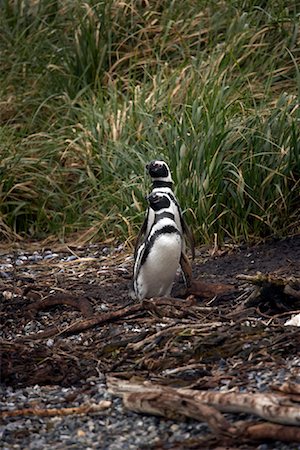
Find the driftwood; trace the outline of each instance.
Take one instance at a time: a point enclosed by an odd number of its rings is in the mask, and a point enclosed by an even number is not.
[[[55,306],[60,305],[65,305],[73,307],[75,309],[80,310],[84,317],[91,317],[93,314],[93,309],[90,303],[87,298],[73,297],[70,295],[62,294],[58,294],[54,296],[49,296],[33,303],[27,306],[27,310],[35,313],[42,310]]]
[[[141,304],[135,304],[130,306],[106,313],[96,314],[92,317],[84,320],[79,320],[67,327],[61,328],[54,326],[43,332],[38,333],[29,335],[15,340],[16,341],[45,339],[54,336],[69,335],[78,333],[86,330],[98,325],[108,322],[113,321],[132,314],[136,313],[141,310]]]
[[[275,424],[266,422],[262,423],[254,423],[240,422],[235,424],[236,429],[240,431],[238,433],[241,438],[245,439],[262,441],[269,440],[288,442],[300,442],[300,430],[293,426],[288,426]]]
[[[292,297],[298,300],[300,299],[300,279],[293,277],[281,277],[274,274],[264,274],[259,272],[255,275],[249,275],[241,274],[237,275],[237,279],[243,280],[251,283],[259,287],[258,288],[257,293],[260,294],[263,289],[269,290],[272,289],[273,293],[277,293]]]
[[[296,285],[300,285],[300,281],[298,278],[294,277],[282,277],[275,274],[269,273],[271,274],[265,274],[257,271],[256,275],[251,275],[241,274],[237,275],[237,279],[239,279],[247,281],[257,285],[261,286],[267,283],[268,284],[272,284],[277,286]]]
[[[249,275],[241,274],[237,275],[237,279],[243,280],[251,283],[255,286],[252,291],[243,302],[239,305],[238,309],[244,309],[250,307],[259,305],[264,300],[268,302],[273,302],[278,307],[287,311],[295,308],[295,306],[300,299],[300,279],[295,277],[286,277],[271,273],[264,274],[258,271],[256,275]]]
[[[187,295],[192,295],[206,299],[211,299],[217,296],[221,296],[233,292],[235,289],[233,285],[225,284],[217,284],[209,283],[198,280],[192,280],[190,286],[187,290]]]
[[[166,417],[170,419],[174,419],[181,420],[187,417],[195,419],[199,421],[205,421],[216,434],[224,434],[230,428],[230,424],[220,412],[215,408],[204,404],[173,390],[172,391],[168,389],[162,390],[155,390],[147,392],[137,392],[125,394],[123,396],[124,406],[128,409],[136,412],[156,415]]]
[[[11,410],[6,410],[0,411],[0,418],[12,417],[21,416],[28,416],[47,417],[71,415],[80,414],[86,414],[91,413],[100,412],[107,409],[111,406],[111,401],[103,400],[96,404],[90,404],[82,405],[78,407],[60,408],[27,408]]]
[[[229,434],[235,437],[239,435],[247,438],[258,439],[266,438],[271,439],[279,439],[291,442],[300,442],[300,429],[286,425],[300,426],[300,409],[299,405],[300,397],[297,393],[297,402],[293,401],[298,390],[298,386],[291,390],[293,395],[266,393],[247,393],[204,391],[199,391],[183,388],[178,389],[155,384],[148,382],[141,383],[121,380],[111,377],[107,377],[107,385],[110,392],[118,396],[122,396],[125,406],[132,411],[159,415],[171,418],[191,417],[198,420],[205,421],[214,432]],[[251,424],[247,422],[240,422],[232,425],[222,416],[222,412],[254,414],[273,423]],[[284,389],[287,390],[289,385],[285,385]]]
[[[116,310],[111,312],[94,314],[92,316],[82,320],[78,320],[72,324],[62,328],[54,326],[42,332],[35,334],[31,334],[21,338],[16,339],[16,341],[32,340],[47,339],[54,336],[71,335],[76,334],[102,324],[114,321],[133,315],[136,317],[147,312],[148,311],[160,317],[182,318],[192,314],[191,307],[196,305],[196,301],[192,296],[186,299],[179,299],[168,297],[154,298]],[[42,309],[50,304],[61,304],[62,302],[55,299],[46,299],[37,302],[30,306],[35,310]],[[195,307],[195,313],[198,309],[202,310],[204,309],[200,307]],[[70,304],[74,307],[74,302],[73,298]],[[66,299],[64,299],[64,303],[66,303]],[[203,310],[207,311],[207,307]]]
[[[182,324],[173,324],[155,333],[148,336],[136,343],[128,344],[128,348],[131,350],[138,351],[147,348],[147,350],[157,345],[157,340],[164,336],[175,336],[181,332],[187,333],[189,331],[195,334],[197,329],[197,331],[204,332],[211,331],[218,328],[218,327],[222,326],[222,322],[210,322],[212,323]]]
[[[189,282],[185,288],[175,288],[173,292],[176,297],[183,297],[194,296],[200,299],[209,300],[216,298],[220,298],[228,294],[232,294],[235,290],[235,286],[229,284],[213,283],[208,283],[204,281],[197,279],[190,279]]]
[[[166,317],[179,318],[188,317],[192,311],[191,307],[196,306],[196,299],[192,296],[186,299],[167,297],[154,298],[150,299],[144,299],[142,303],[143,308],[156,316],[161,317]]]

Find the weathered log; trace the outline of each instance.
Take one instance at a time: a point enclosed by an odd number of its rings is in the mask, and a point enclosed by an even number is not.
[[[290,396],[288,395],[268,393],[246,393],[226,392],[204,391],[199,391],[183,388],[178,389],[154,384],[149,382],[139,383],[116,379],[108,376],[107,383],[110,392],[119,396],[123,396],[129,393],[133,393],[141,395],[150,393],[155,394],[167,394],[171,396],[180,394],[181,398],[190,399],[217,409],[222,412],[227,412],[238,413],[243,412],[256,415],[266,420],[276,423],[290,425],[300,425],[300,411],[299,404],[293,401],[294,395]]]
[[[229,293],[235,290],[234,286],[227,284],[216,284],[204,282],[200,280],[192,280],[190,286],[187,290],[187,295],[192,295],[206,299],[211,299],[217,296],[221,296]]]
[[[272,423],[247,423],[243,422],[241,423],[235,423],[236,428],[239,429],[239,433],[242,438],[246,439],[262,441],[269,440],[288,442],[300,442],[300,429],[293,426],[289,426],[276,424]]]
[[[167,389],[163,391],[155,390],[149,392],[129,393],[123,395],[124,406],[128,409],[135,412],[151,414],[166,417],[170,419],[174,419],[181,420],[186,417],[193,418],[197,420],[206,422],[211,429],[217,434],[224,434],[230,429],[231,425],[216,408],[200,403],[178,392],[175,392]]]

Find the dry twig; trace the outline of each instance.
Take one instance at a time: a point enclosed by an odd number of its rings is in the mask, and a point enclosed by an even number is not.
[[[78,407],[60,408],[26,408],[14,410],[8,410],[0,411],[0,416],[1,418],[21,416],[28,416],[26,415],[41,417],[60,416],[80,414],[85,414],[99,412],[107,409],[111,406],[111,402],[106,400],[102,400],[98,404],[82,405]]]
[[[69,335],[79,333],[86,330],[98,325],[108,322],[112,321],[117,320],[125,316],[139,312],[143,310],[140,304],[135,304],[130,306],[106,313],[96,314],[92,317],[87,319],[77,321],[69,326],[61,329],[56,326],[52,327],[45,331],[35,334],[29,335],[17,340],[32,340],[45,339],[53,336],[64,335]]]

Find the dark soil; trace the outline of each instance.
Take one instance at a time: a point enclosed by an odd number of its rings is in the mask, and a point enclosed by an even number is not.
[[[214,288],[219,285],[218,295],[209,298],[198,290],[193,297],[178,299],[157,299],[136,304],[128,297],[128,284],[131,278],[132,260],[124,251],[96,245],[70,248],[60,247],[48,249],[49,258],[45,259],[46,249],[27,247],[21,251],[3,249],[0,257],[1,333],[1,380],[6,386],[53,385],[85,385],[90,377],[112,374],[128,379],[134,376],[173,386],[188,386],[197,389],[236,389],[252,391],[269,389],[264,373],[273,374],[279,383],[288,379],[300,383],[300,374],[297,366],[300,344],[299,327],[285,327],[284,322],[300,309],[300,299],[284,293],[283,286],[272,282],[279,279],[299,290],[300,270],[300,235],[281,240],[274,240],[252,247],[224,247],[212,256],[211,248],[199,248],[193,267],[193,277]],[[256,286],[238,275],[254,275],[258,272],[270,276],[270,282],[262,282],[252,301],[246,302]],[[177,285],[177,292],[184,292],[183,285]],[[32,257],[34,251],[41,257],[36,260]]]

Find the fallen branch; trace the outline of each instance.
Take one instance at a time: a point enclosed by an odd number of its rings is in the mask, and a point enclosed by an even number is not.
[[[151,394],[161,395],[166,394],[170,396],[175,395],[179,395],[187,400],[192,399],[200,404],[204,404],[214,408],[222,412],[227,412],[238,413],[242,412],[256,415],[271,422],[288,425],[300,425],[300,410],[299,403],[293,401],[295,396],[266,393],[243,393],[227,392],[199,391],[183,388],[177,389],[160,385],[156,385],[149,382],[139,383],[133,383],[129,381],[121,380],[108,376],[107,383],[110,392],[119,396],[123,396],[132,393],[139,396]]]
[[[271,387],[273,390],[289,394],[292,394],[299,395],[299,403],[300,401],[300,384],[298,384],[291,382],[286,382],[281,385],[272,385]]]
[[[147,346],[147,350],[152,347],[157,345],[157,340],[165,336],[169,337],[171,335],[177,335],[183,332],[186,334],[189,330],[192,334],[196,334],[196,330],[202,333],[213,330],[223,325],[222,322],[212,322],[210,323],[193,323],[192,325],[184,324],[173,324],[157,332],[147,336],[143,339],[135,343],[129,343],[127,347],[131,350],[138,351],[145,347]]]
[[[260,441],[271,440],[287,442],[300,442],[300,429],[293,426],[289,426],[281,425],[270,423],[247,423],[244,422],[240,423],[235,423],[235,425],[239,430],[240,436],[247,439]]]
[[[265,284],[270,284],[278,286],[282,286],[299,284],[300,280],[294,277],[281,277],[275,274],[264,274],[258,271],[255,275],[239,274],[235,277],[238,279],[247,281],[257,285],[261,286]]]
[[[192,295],[206,299],[211,299],[217,296],[219,297],[225,294],[231,293],[235,290],[234,286],[226,284],[217,284],[209,283],[198,280],[192,280],[190,286],[187,290],[188,295]]]
[[[16,339],[16,341],[32,340],[45,339],[50,337],[55,336],[67,335],[76,334],[91,328],[98,325],[120,319],[125,316],[139,312],[143,310],[142,306],[139,304],[136,304],[114,311],[107,313],[97,314],[90,318],[83,320],[77,321],[69,326],[62,328],[57,327],[59,326],[54,326],[43,332],[26,336]]]
[[[111,401],[103,400],[96,404],[86,405],[82,405],[78,407],[60,408],[23,408],[23,409],[0,411],[0,418],[12,417],[21,416],[34,416],[41,417],[60,416],[80,414],[85,414],[99,412],[108,409],[111,405]]]
[[[149,392],[145,392],[124,394],[123,399],[125,408],[135,412],[151,414],[165,417],[171,419],[181,420],[186,417],[193,418],[199,421],[205,421],[216,434],[225,434],[230,429],[231,425],[216,408],[197,402],[192,398],[188,398],[180,393],[167,390],[163,391],[158,391],[154,390]]]
[[[73,307],[75,309],[80,310],[83,316],[87,317],[91,317],[93,314],[93,309],[90,303],[87,298],[72,297],[69,295],[57,294],[59,295],[51,296],[47,297],[28,305],[27,310],[35,312],[35,313],[41,310],[47,309],[47,308],[59,305],[65,305]]]
[[[142,303],[144,309],[160,317],[164,317],[181,318],[189,316],[192,311],[194,311],[190,308],[196,305],[196,300],[192,297],[185,299],[181,299],[170,297],[157,297],[159,298],[144,299]]]

